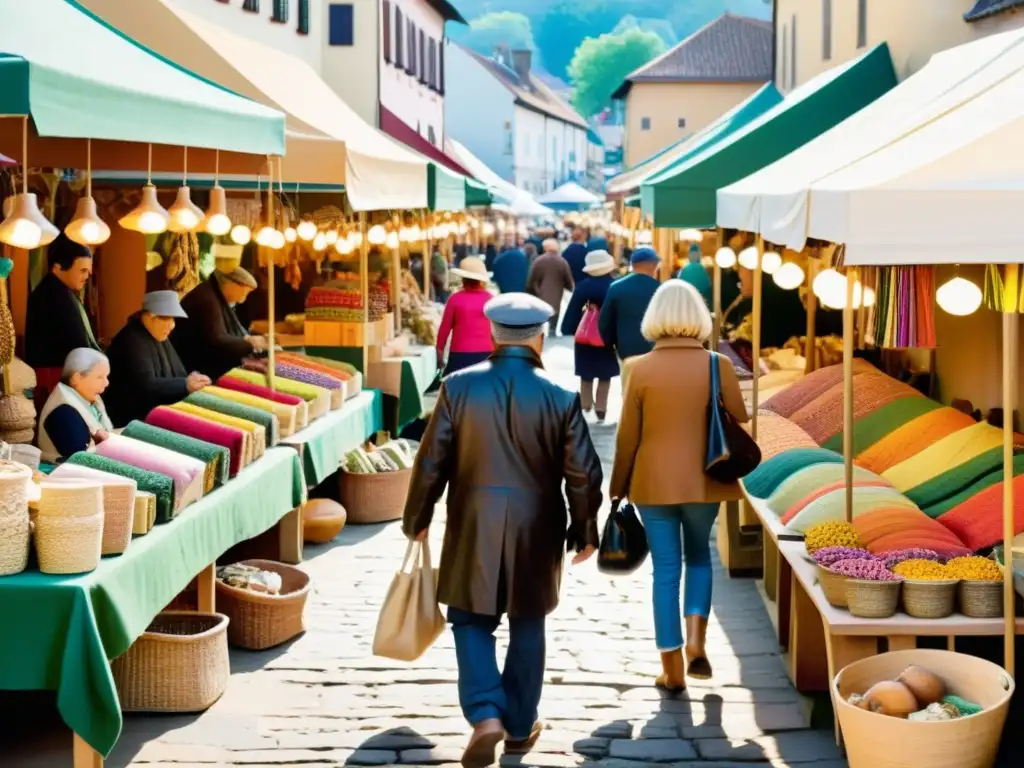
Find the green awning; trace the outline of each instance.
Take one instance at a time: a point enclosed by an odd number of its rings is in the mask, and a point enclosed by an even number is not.
[[[484,184],[476,180],[467,177],[465,181],[465,203],[466,207],[475,207],[490,206],[493,202],[493,196],[490,189]]]
[[[466,177],[435,162],[430,161],[428,167],[428,206],[431,211],[463,211],[466,207],[467,190]]]
[[[73,0],[0,0],[0,115],[30,115],[39,136],[76,139],[101,139],[214,149],[261,155],[283,155],[285,150],[285,118],[282,113],[249,100],[197,76],[131,40]]]
[[[772,163],[828,130],[883,94],[897,83],[888,45],[882,43],[855,60],[821,74],[795,90],[774,107],[695,154],[688,155],[641,185],[642,210],[660,227],[679,228],[687,227],[707,228],[716,226],[716,194],[718,189],[729,185]]]

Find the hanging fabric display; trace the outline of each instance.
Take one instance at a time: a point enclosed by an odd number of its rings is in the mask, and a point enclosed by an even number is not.
[[[1019,312],[1024,304],[1024,283],[1019,278],[1019,271],[1014,264],[1012,269],[1004,269],[998,265],[987,265],[983,293],[983,307],[998,312],[1011,312],[1015,310]]]
[[[933,294],[935,289],[934,268],[930,266],[885,267],[879,269],[875,311],[871,318],[874,324],[872,335],[880,348],[934,348],[936,344]]]

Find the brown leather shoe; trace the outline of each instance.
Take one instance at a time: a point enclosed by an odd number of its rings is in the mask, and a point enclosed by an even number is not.
[[[524,755],[532,750],[543,730],[543,725],[539,720],[533,724],[530,735],[525,739],[519,740],[506,738],[504,744],[504,753],[508,755]]]
[[[702,680],[712,679],[713,670],[706,654],[706,636],[708,619],[698,615],[690,615],[685,618],[686,628],[686,652],[687,662],[686,675],[692,678]]]
[[[474,728],[461,759],[461,764],[467,768],[487,768],[495,763],[497,745],[504,739],[505,731],[500,719],[492,718],[478,723]]]
[[[663,674],[658,677],[655,682],[656,687],[669,693],[676,694],[684,690],[686,686],[682,654],[682,649],[661,653],[661,659]]]

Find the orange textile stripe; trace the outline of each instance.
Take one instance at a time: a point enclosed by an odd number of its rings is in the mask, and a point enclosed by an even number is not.
[[[1002,505],[1003,483],[999,482],[978,493],[939,517],[938,522],[954,533],[969,548],[974,551],[989,547],[1001,542],[1003,538],[1002,526],[1003,520]],[[1024,529],[1024,475],[1018,475],[1013,479],[1014,497],[1014,534],[1020,534]]]
[[[881,474],[897,464],[913,456],[951,434],[974,424],[974,418],[953,408],[944,407],[929,412],[898,428],[880,440],[856,457],[856,463],[876,473]]]
[[[781,521],[784,525],[790,522],[806,507],[814,501],[834,491],[845,488],[845,480],[834,482],[817,489],[790,507],[781,517]],[[883,479],[855,479],[853,483],[854,487],[887,487],[891,488],[891,484]]]
[[[865,547],[873,554],[908,548],[924,548],[943,553],[962,554],[965,549],[964,543],[950,530],[920,511],[902,507],[883,507],[854,518],[853,525]]]

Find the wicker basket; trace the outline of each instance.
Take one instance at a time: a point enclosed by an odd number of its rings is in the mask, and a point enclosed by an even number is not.
[[[846,595],[849,612],[853,615],[862,618],[888,618],[895,614],[899,601],[901,582],[896,580],[880,581],[848,578],[846,582]]]
[[[360,394],[363,388],[363,378],[361,373],[357,372],[351,376],[351,378],[345,381],[345,400],[350,399]]]
[[[90,518],[103,512],[103,486],[99,481],[51,478],[40,482],[40,498],[34,504],[38,517]]]
[[[125,653],[113,661],[111,666],[122,710],[126,712],[146,712],[183,713],[204,711],[217,701],[225,691],[230,674],[229,655],[227,640],[228,619],[225,615],[169,610],[158,615],[146,630]]]
[[[128,547],[131,541],[134,526],[136,485],[134,481],[118,482],[104,482],[103,492],[104,516],[102,543],[102,555],[122,554]]]
[[[28,484],[32,477],[32,470],[23,464],[12,461],[0,461],[0,519],[12,516],[16,518],[27,517],[28,513]]]
[[[339,473],[339,495],[341,504],[348,511],[348,522],[355,524],[365,524],[385,522],[400,519],[402,516],[411,477],[411,469],[404,469],[392,472],[370,473],[350,473],[342,469]]]
[[[1003,600],[1004,586],[1002,581],[961,581],[959,587],[959,599],[960,611],[966,616],[973,618],[1001,618],[1004,614],[1003,607]]]
[[[926,619],[938,619],[950,616],[955,611],[958,580],[904,580],[902,591],[902,602],[904,611],[911,617]]]
[[[88,572],[96,569],[100,563],[103,528],[103,515],[101,511],[91,517],[67,517],[39,515],[35,521],[35,544],[40,571],[50,574],[75,574]]]
[[[218,608],[229,617],[228,639],[232,645],[249,650],[263,650],[286,642],[305,632],[304,611],[311,585],[309,576],[297,568],[273,561],[254,559],[238,563],[280,574],[282,581],[281,593],[277,595],[266,594],[231,586],[218,579],[216,583],[216,596]]]
[[[26,508],[25,514],[19,516],[11,515],[0,517],[0,576],[12,575],[24,571],[27,566],[30,548],[30,523]]]
[[[833,681],[832,697],[844,739],[850,768],[991,768],[995,761],[1014,688],[1013,679],[997,665],[977,657],[941,650],[917,649],[880,654],[849,664],[838,673]],[[847,703],[850,694],[860,694],[879,681],[894,679],[910,665],[916,665],[932,671],[945,681],[950,692],[983,707],[983,711],[974,715],[941,722],[917,722],[862,710]]]
[[[848,577],[835,573],[828,569],[819,565],[818,570],[819,583],[828,603],[834,607],[841,608],[847,608],[848,606],[846,595],[846,584]]]

